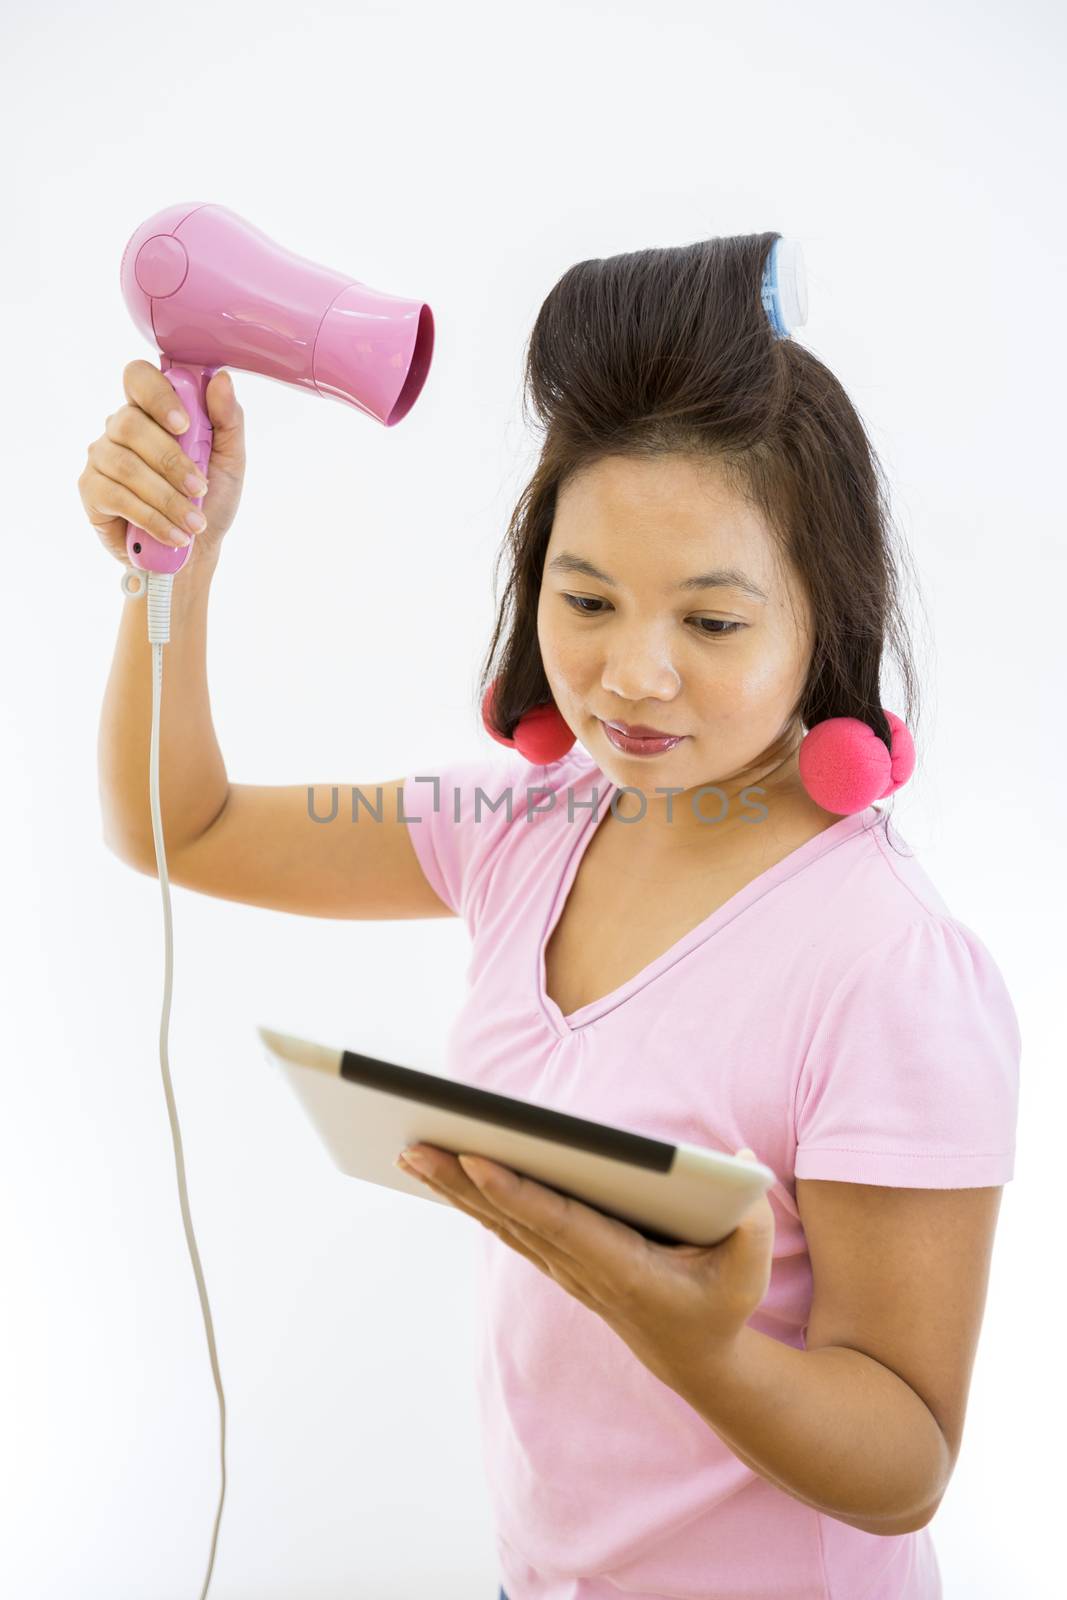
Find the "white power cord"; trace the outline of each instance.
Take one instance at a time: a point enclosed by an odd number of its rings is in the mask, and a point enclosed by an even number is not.
[[[160,1064],[174,1147],[181,1212],[203,1314],[212,1369],[220,1410],[221,1486],[208,1566],[200,1599],[206,1600],[214,1564],[226,1485],[226,1425],[225,1402],[217,1356],[213,1325],[188,1203],[182,1143],[171,1082],[168,1055],[168,1037],[173,975],[173,952],[170,896],[159,799],[159,732],[164,644],[169,642],[170,606],[173,574],[152,572],[145,574],[131,566],[122,577],[122,588],[127,597],[138,597],[147,593],[148,636],[153,648],[153,689],[150,758],[150,801],[157,870],[162,891],[165,951],[164,997],[160,1031]]]

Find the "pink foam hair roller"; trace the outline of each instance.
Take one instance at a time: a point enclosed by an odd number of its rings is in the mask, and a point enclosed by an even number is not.
[[[428,374],[434,341],[433,317],[428,304],[376,291],[360,281],[295,255],[223,205],[190,202],[164,208],[139,226],[124,249],[120,271],[121,291],[136,325],[161,353],[160,363],[191,422],[178,442],[206,477],[213,434],[204,394],[211,377],[223,366],[254,372],[353,406],[391,428],[413,407]],[[127,524],[127,554],[134,568],[173,574],[182,568],[192,546],[176,549],[160,543],[144,530]]]

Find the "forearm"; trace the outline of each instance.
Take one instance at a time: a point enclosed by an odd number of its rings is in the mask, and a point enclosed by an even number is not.
[[[942,1497],[951,1472],[948,1446],[934,1416],[913,1389],[892,1371],[862,1352],[838,1345],[801,1351],[746,1326],[727,1349],[712,1348],[699,1372],[671,1370],[658,1374],[702,1416],[734,1453],[762,1477],[809,1506],[868,1532],[890,1536],[924,1526]]]
[[[198,836],[220,812],[228,791],[228,777],[212,723],[206,665],[207,605],[217,556],[200,558],[197,550],[174,577],[171,595],[170,641],[163,646],[162,700],[159,731],[159,776],[161,811],[166,821],[166,842],[174,848]],[[147,638],[147,599],[125,598],[115,650],[102,707],[98,738],[98,776],[104,840],[115,853],[135,863],[154,860],[149,792],[149,765],[153,686],[153,648]]]

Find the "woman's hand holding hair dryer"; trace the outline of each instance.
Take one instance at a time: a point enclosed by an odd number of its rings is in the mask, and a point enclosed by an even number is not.
[[[104,433],[89,446],[87,463],[77,483],[82,503],[106,550],[125,566],[130,564],[125,541],[128,521],[173,548],[183,545],[182,534],[189,534],[194,547],[186,563],[214,556],[239,507],[245,471],[244,415],[227,369],[217,372],[206,386],[205,402],[213,433],[206,497],[201,508],[207,524],[199,531],[185,521],[203,492],[200,472],[177,441],[190,424],[175,390],[163,372],[146,360],[133,360],[124,368],[123,381],[128,402],[107,419]]]

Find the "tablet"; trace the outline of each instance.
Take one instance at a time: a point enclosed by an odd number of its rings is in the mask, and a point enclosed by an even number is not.
[[[338,1169],[350,1176],[445,1205],[451,1203],[393,1165],[397,1155],[410,1144],[425,1143],[455,1154],[481,1155],[618,1219],[657,1243],[711,1246],[722,1241],[777,1178],[767,1165],[696,1145],[674,1143],[351,1051],[319,1044],[259,1026],[258,1031],[269,1059],[280,1068]]]

